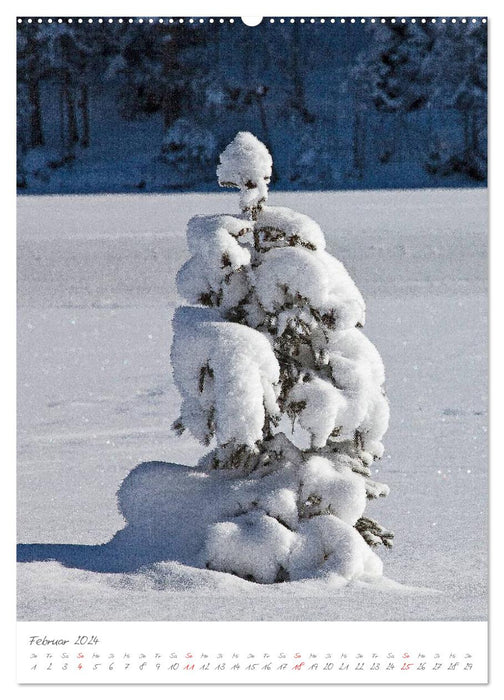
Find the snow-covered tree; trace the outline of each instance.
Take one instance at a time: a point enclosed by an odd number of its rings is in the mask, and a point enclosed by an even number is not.
[[[47,42],[43,32],[38,24],[32,25],[23,23],[17,27],[17,68],[18,104],[21,108],[18,117],[18,123],[21,128],[26,131],[26,148],[33,148],[44,145],[44,126],[42,112],[40,89],[41,83],[48,71],[47,50]],[[20,93],[25,93],[19,101]]]
[[[365,141],[370,126],[366,123],[370,108],[387,119],[391,128],[391,138],[385,138],[380,124],[379,159],[382,164],[398,154],[411,137],[407,117],[411,113],[424,111],[422,122],[428,131],[426,147],[418,151],[427,170],[434,175],[449,175],[460,171],[477,180],[485,181],[487,166],[486,148],[487,50],[486,24],[480,23],[387,23],[370,26],[371,43],[360,55],[350,74],[349,90],[353,97],[354,124],[353,133],[353,163],[355,172],[361,176],[365,169]]]
[[[50,168],[61,167],[75,159],[77,146],[88,148],[90,140],[89,91],[99,69],[100,56],[98,51],[100,44],[96,39],[99,30],[91,27],[62,23],[51,25],[42,25],[40,33],[45,42],[48,77],[54,83],[58,93],[56,103],[58,107],[59,155],[50,161]]]
[[[430,35],[431,27],[423,24],[401,23],[393,24],[389,22],[369,27],[370,43],[360,55],[350,72],[349,91],[352,98],[353,124],[352,153],[353,173],[362,178],[366,168],[366,141],[375,142],[374,138],[369,139],[370,123],[369,109],[375,111],[382,116],[387,115],[394,125],[392,139],[384,139],[382,124],[379,130],[380,138],[377,142],[380,163],[387,162],[395,153],[402,142],[407,131],[405,115],[419,110],[425,106],[432,91],[430,83],[426,78],[425,66],[433,41]]]
[[[431,104],[445,109],[455,110],[459,117],[462,128],[462,141],[453,137],[443,139],[434,132],[426,163],[431,173],[450,174],[454,172],[464,172],[477,180],[485,180],[487,168],[486,138],[487,78],[487,42],[486,25],[480,23],[476,25],[450,24],[438,29],[437,39],[425,67],[425,73],[432,85],[430,100]]]
[[[187,237],[191,256],[178,273],[178,290],[194,306],[178,308],[175,315],[172,360],[176,384],[182,397],[181,416],[173,426],[179,433],[187,429],[206,445],[215,439],[216,447],[199,462],[206,471],[221,470],[224,488],[232,490],[235,505],[209,528],[203,548],[205,566],[262,582],[273,582],[335,572],[347,577],[381,574],[382,563],[370,547],[382,543],[390,547],[393,535],[363,515],[366,499],[387,495],[388,487],[372,480],[369,465],[383,454],[382,438],[388,426],[389,406],[383,389],[384,369],[379,353],[361,330],[365,320],[365,305],[361,294],[342,264],[326,251],[322,229],[307,216],[286,208],[266,205],[273,161],[266,147],[248,132],[240,132],[221,154],[217,172],[220,185],[239,188],[241,215],[196,216],[189,223]],[[291,438],[285,434],[291,421]]]
[[[370,96],[377,110],[387,112],[406,112],[415,111],[426,104],[429,93],[429,85],[425,79],[424,64],[433,44],[430,34],[430,26],[408,23],[387,24],[380,24],[373,28],[373,42],[371,50],[361,56],[361,63],[367,67],[370,86]]]
[[[123,25],[117,30],[117,51],[108,68],[108,76],[118,83],[118,104],[121,115],[128,120],[140,119],[158,112],[162,113],[164,131],[168,130],[179,118],[197,118],[204,104],[204,94],[214,72],[214,67],[210,60],[210,48],[216,43],[218,34],[207,26],[194,26],[188,23],[176,24],[154,23]]]

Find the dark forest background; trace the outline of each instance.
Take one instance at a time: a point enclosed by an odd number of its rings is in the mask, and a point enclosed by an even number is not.
[[[156,20],[92,21],[65,18],[61,24],[22,20],[17,26],[17,100],[18,192],[23,193],[51,193],[216,190],[215,168],[219,152],[238,130],[250,130],[266,143],[274,156],[276,189],[324,189],[467,186],[487,184],[487,26],[479,19],[474,23],[411,20],[380,23],[284,22],[264,20],[259,27],[247,27],[237,18],[233,23]]]

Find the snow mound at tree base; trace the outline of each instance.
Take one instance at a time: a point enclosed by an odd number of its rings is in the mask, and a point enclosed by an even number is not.
[[[231,472],[222,470],[205,471],[181,465],[161,462],[150,462],[139,465],[124,480],[118,492],[118,505],[127,523],[107,546],[120,544],[131,560],[158,562],[174,561],[192,567],[212,569],[233,574],[257,583],[274,583],[312,578],[324,578],[335,575],[347,580],[368,580],[382,576],[382,563],[352,525],[359,516],[358,511],[351,515],[353,523],[328,513],[297,519],[291,502],[295,487],[299,490],[299,471],[294,465],[253,478],[241,479]],[[343,471],[335,472],[335,483],[342,483],[341,498],[356,499],[355,489],[347,488],[353,474],[345,481]],[[349,512],[348,505],[341,510],[343,518]]]

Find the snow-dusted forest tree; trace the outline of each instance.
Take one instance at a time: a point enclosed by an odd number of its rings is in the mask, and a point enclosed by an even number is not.
[[[432,174],[446,176],[459,172],[467,174],[476,181],[483,181],[486,176],[487,161],[486,148],[486,127],[487,63],[486,28],[482,23],[473,24],[427,23],[380,24],[373,31],[371,44],[359,57],[351,72],[350,90],[354,103],[353,153],[354,171],[361,175],[366,166],[364,159],[366,133],[371,119],[369,111],[374,110],[380,117],[381,147],[377,150],[380,162],[385,163],[395,156],[397,160],[406,157],[408,132],[416,122],[418,128],[421,123],[428,134],[428,147],[423,149],[422,158],[426,170]],[[391,133],[387,133],[385,116],[389,118],[389,127],[393,126]],[[445,128],[451,119],[458,128]]]
[[[217,172],[220,186],[239,188],[240,215],[196,216],[189,222],[187,236],[191,256],[177,274],[178,291],[193,305],[179,308],[175,313],[172,358],[175,380],[182,398],[181,413],[173,428],[180,433],[187,429],[206,446],[215,440],[216,445],[199,463],[200,470],[220,479],[226,505],[206,531],[200,565],[264,583],[303,578],[333,572],[348,578],[381,574],[382,562],[371,549],[380,543],[391,547],[393,534],[363,515],[367,499],[388,495],[388,486],[371,480],[370,465],[383,454],[382,438],[388,426],[389,409],[384,390],[384,368],[378,351],[362,332],[366,304],[342,263],[326,252],[322,229],[308,217],[287,208],[266,206],[273,161],[266,147],[249,132],[240,132],[221,154]]]
[[[209,163],[239,129],[255,132],[275,156],[274,180],[284,189],[315,189],[438,186],[484,183],[486,178],[486,23],[392,22],[349,26],[338,23],[269,23],[253,28],[237,23],[132,21],[80,23],[70,18],[60,23],[18,23],[18,184],[28,192],[85,191],[177,190],[182,187],[211,188]],[[121,168],[114,167],[121,152]]]
[[[487,123],[485,119],[487,95],[487,51],[485,25],[471,25],[465,27],[461,25],[450,25],[445,28],[442,40],[438,38],[427,58],[425,72],[432,85],[431,104],[455,111],[462,128],[462,139],[442,138],[434,132],[426,164],[430,172],[447,175],[453,172],[464,172],[470,175],[473,179],[482,181],[486,178],[487,162]]]

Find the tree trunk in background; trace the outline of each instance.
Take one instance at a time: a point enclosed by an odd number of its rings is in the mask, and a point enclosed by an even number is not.
[[[299,27],[299,23],[297,21],[292,27],[293,34],[291,46],[292,64],[293,98],[293,107],[305,118],[307,111],[305,101],[305,95],[303,75],[303,71],[301,50],[301,43]]]
[[[404,162],[404,159],[407,158],[408,148],[408,142],[409,126],[413,118],[412,116],[413,112],[406,113],[401,110],[400,109],[399,114],[397,134],[398,138],[395,143],[394,153],[391,155],[397,157],[400,162]],[[410,130],[413,132],[416,130],[412,129]]]
[[[71,147],[79,141],[75,103],[70,84],[69,76],[66,76],[64,90],[64,95],[68,121],[68,138],[69,146]]]
[[[181,101],[183,96],[183,92],[181,88],[176,87],[170,89],[166,87],[163,99],[163,118],[165,130],[173,124],[180,115],[181,109]]]
[[[464,152],[466,156],[469,154],[471,145],[471,139],[470,118],[469,111],[465,110],[462,113],[463,124],[464,142]]]
[[[267,93],[263,94],[256,94],[256,101],[258,106],[259,114],[263,136],[263,140],[269,151],[273,153],[270,137],[265,108],[264,104],[264,100]],[[274,164],[273,162],[272,169],[271,182],[275,183],[278,179],[278,175]]]
[[[30,132],[30,140],[29,138],[30,147],[35,147],[44,145],[44,139],[42,125],[42,117],[40,99],[40,90],[39,83],[37,80],[33,80],[28,83],[28,95],[30,107],[30,116],[29,120]]]
[[[89,147],[90,139],[90,128],[89,105],[89,92],[87,84],[81,84],[80,97],[78,104],[81,116],[82,134],[80,141],[81,146],[85,148]]]
[[[357,101],[354,105],[354,117],[353,140],[352,146],[353,162],[353,168],[356,174],[360,179],[363,175],[364,169],[364,161],[365,145],[364,141],[365,137],[364,130],[364,118],[359,104]]]
[[[263,139],[268,148],[271,148],[271,141],[269,136],[269,132],[264,104],[264,95],[257,95],[257,101],[262,131],[263,133]]]
[[[471,147],[474,153],[479,153],[479,136],[478,125],[481,121],[477,112],[474,108],[471,113]]]
[[[162,105],[164,128],[167,130],[180,115],[180,101],[182,97],[182,91],[180,87],[171,85],[179,67],[177,61],[177,44],[172,35],[171,40],[166,40],[163,45],[163,67],[164,89]]]
[[[64,91],[65,89],[63,83],[60,83],[59,90],[59,130],[61,154],[61,159],[64,159],[66,155],[66,141],[65,118],[65,102]]]
[[[242,77],[244,84],[248,86],[250,82],[250,64],[251,46],[251,42],[249,37],[249,33],[245,31],[242,42],[241,47],[240,56],[241,54],[241,71]]]

